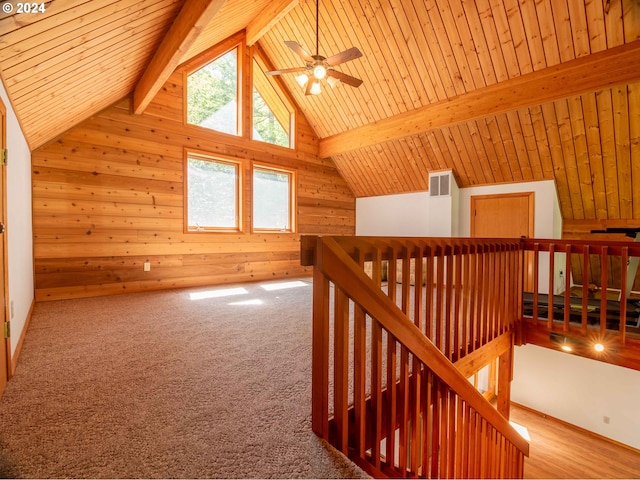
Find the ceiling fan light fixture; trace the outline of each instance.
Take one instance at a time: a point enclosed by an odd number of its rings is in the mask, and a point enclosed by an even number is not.
[[[328,77],[327,78],[327,83],[331,86],[329,87],[334,88],[340,84],[340,80],[334,77],[330,76]]]
[[[314,81],[313,82],[310,91],[311,94],[313,95],[317,95],[321,93],[321,89],[320,82],[316,80]]]
[[[309,80],[309,76],[306,74],[302,74],[295,77],[295,78],[297,82],[301,87],[305,87],[307,83]]]
[[[318,65],[314,67],[313,71],[313,75],[317,80],[321,80],[322,79],[326,76],[327,72],[326,68],[322,65]]]

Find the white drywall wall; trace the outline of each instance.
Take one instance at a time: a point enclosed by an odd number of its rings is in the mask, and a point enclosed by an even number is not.
[[[0,80],[0,97],[7,110],[7,134],[8,164],[6,168],[7,232],[8,254],[8,279],[9,299],[13,304],[13,316],[11,319],[11,353],[14,354],[21,335],[34,298],[34,285],[33,264],[31,180],[31,156],[29,147],[22,131],[3,84]]]
[[[585,429],[630,446],[640,450],[640,372],[534,345],[526,345],[515,348],[514,373],[511,395],[513,401]],[[605,423],[604,417],[609,417],[609,424]]]
[[[428,204],[429,200],[429,192],[416,192],[412,193],[356,198],[356,235],[367,236],[430,236]]]

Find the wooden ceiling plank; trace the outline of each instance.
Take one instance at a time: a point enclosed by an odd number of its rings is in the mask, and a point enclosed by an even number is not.
[[[456,94],[459,95],[474,89],[474,85],[466,61],[459,63],[454,53],[454,49],[451,43],[450,35],[455,37],[458,43],[460,42],[454,25],[453,31],[449,32],[443,22],[442,15],[439,7],[435,0],[425,0],[426,8],[436,39],[442,54],[443,62],[440,66],[441,69],[446,69],[452,79]]]
[[[505,120],[505,128],[508,127],[513,141],[513,148],[515,152],[518,165],[524,181],[532,181],[534,177],[528,150],[524,137],[523,128],[517,111],[506,112],[504,116]]]
[[[543,171],[538,147],[530,113],[528,109],[521,109],[514,113],[516,114],[521,127],[523,139],[527,153],[532,174],[533,180],[541,180],[545,179]]]
[[[447,129],[451,137],[450,148],[455,148],[460,163],[464,168],[466,180],[466,186],[486,183],[479,159],[479,154],[473,148],[473,144],[470,138],[465,138],[463,134],[465,125],[455,125]]]
[[[454,16],[461,19],[466,19],[466,25],[465,29],[468,31],[467,50],[474,49],[478,63],[484,82],[483,86],[497,83],[496,69],[493,64],[491,54],[477,7],[477,3],[467,0],[452,0],[450,3]]]
[[[512,165],[509,160],[509,156],[507,153],[507,147],[502,137],[498,120],[498,116],[490,116],[485,119],[490,138],[495,150],[496,156],[504,181],[510,182],[517,181],[522,181],[522,176],[520,170]]]
[[[449,100],[426,106],[339,134],[320,140],[320,153],[322,157],[330,156],[340,151],[354,149],[384,141],[399,138],[432,128],[438,128],[549,101],[639,79],[640,75],[640,62],[634,61],[640,53],[640,40],[607,51],[574,60],[467,93]]]
[[[503,47],[497,31],[497,26],[493,16],[492,8],[488,0],[464,0],[465,10],[473,5],[477,7],[480,23],[482,33],[487,43],[488,51],[490,55],[490,62],[493,66],[497,82],[504,81],[518,75],[519,71],[515,60],[507,66],[507,58],[515,58],[515,53],[511,42]]]
[[[108,34],[107,37],[110,43],[104,43],[98,38],[89,41],[82,50],[71,50],[57,57],[45,61],[27,70],[20,72],[15,72],[10,83],[12,91],[18,96],[22,96],[27,93],[31,95],[41,88],[42,82],[46,82],[48,87],[53,87],[56,83],[74,83],[78,78],[74,75],[78,69],[87,66],[96,66],[115,61],[123,62],[120,56],[122,51],[145,43],[150,36],[157,43],[157,36],[162,30],[162,20],[171,18],[173,11],[168,9],[159,17],[150,16],[132,23],[135,29],[133,32],[126,29],[118,30]],[[95,69],[93,76],[97,77],[104,76],[104,69]],[[132,38],[136,39],[135,43]]]
[[[45,12],[26,16],[23,14],[18,14],[15,9],[11,15],[6,15],[0,12],[0,32],[4,32],[0,36],[0,52],[6,48],[18,48],[22,40],[30,38],[38,34],[41,31],[49,28],[44,25],[56,25],[64,22],[66,17],[73,17],[80,16],[103,6],[107,4],[114,3],[119,0],[81,0],[77,1],[69,0],[58,0],[54,1],[44,2],[46,6]]]
[[[582,207],[585,219],[596,219],[596,214],[595,201],[593,187],[593,182],[586,135],[584,116],[581,97],[578,96],[567,99],[572,130],[576,167],[577,165],[578,183],[582,200]]]
[[[580,2],[575,2],[569,1],[568,6],[570,23],[573,39],[574,51],[575,57],[580,57],[588,55],[591,53],[589,38],[589,25],[587,19],[586,7],[584,3]]]
[[[378,28],[373,30],[379,38],[386,38],[388,42],[385,42],[389,49],[388,53],[389,57],[395,59],[393,63],[397,69],[397,74],[395,71],[397,91],[402,92],[402,96],[407,99],[403,101],[408,110],[414,109],[427,103],[426,101],[427,97],[420,77],[417,73],[414,62],[410,62],[396,61],[399,59],[411,59],[415,56],[410,52],[404,39],[404,33],[399,27],[397,21],[395,21],[395,12],[388,4],[382,5],[376,0],[370,3],[380,9],[387,9],[386,15],[375,15]]]
[[[438,42],[436,41],[437,35],[431,21],[425,2],[411,2],[415,13],[413,18],[409,12],[408,15],[412,22],[412,26],[423,33],[418,37],[421,41],[421,47],[420,51],[424,53],[428,65],[430,69],[430,77],[436,86],[436,91],[440,100],[455,96],[457,93],[451,73],[447,68],[442,51]]]
[[[522,20],[518,5],[516,0],[510,0],[507,4],[501,0],[490,0],[493,16],[501,43],[507,50],[508,59],[505,55],[506,63],[513,75],[519,75],[532,72],[533,71],[527,43],[521,22]],[[513,61],[513,65],[509,64]]]
[[[133,111],[137,114],[142,113],[158,91],[173,72],[198,36],[224,4],[224,0],[212,0],[205,2],[198,0],[186,0],[183,6],[144,72],[133,93]]]
[[[543,48],[543,53],[547,66],[552,66],[560,63],[560,54],[558,45],[558,41],[551,4],[554,0],[543,0],[536,4],[536,10],[539,21],[539,25]]]
[[[611,89],[605,89],[596,93],[598,112],[599,127],[602,152],[605,189],[607,200],[607,218],[612,219],[620,219],[620,207],[617,186],[617,167],[615,147],[614,122],[613,104],[612,99]]]
[[[623,20],[623,27],[625,43],[628,43],[637,39],[640,39],[640,4],[634,0],[622,0]]]
[[[568,105],[568,99],[562,99],[554,102],[563,153],[564,162],[563,164],[567,179],[567,186],[571,200],[573,219],[581,219],[585,218],[577,166],[576,161],[576,153],[574,145],[574,135]]]
[[[77,96],[82,94],[82,85],[92,86],[98,84],[110,88],[116,81],[121,81],[122,76],[118,74],[127,75],[126,69],[139,65],[144,61],[145,53],[150,52],[156,39],[153,31],[145,42],[132,44],[126,36],[113,47],[121,45],[123,49],[119,49],[123,57],[115,55],[104,58],[94,54],[89,62],[65,62],[65,68],[61,70],[65,75],[54,76],[52,81],[47,84],[54,89],[54,95],[48,90],[35,89],[19,90],[17,97],[18,103],[24,108],[31,106],[37,109],[41,102],[54,99],[64,102],[68,94]],[[102,72],[109,72],[109,77],[105,77]],[[129,76],[135,76],[135,71],[132,75],[129,71]]]
[[[556,44],[558,49],[561,62],[566,62],[572,60],[576,57],[574,49],[573,37],[569,13],[567,6],[567,2],[562,2],[552,1],[551,4],[553,15],[553,19],[555,27],[557,38]]]
[[[630,126],[629,115],[628,95],[626,86],[612,88],[612,95],[614,114],[614,126],[617,170],[618,176],[618,190],[620,206],[620,218],[633,218],[633,196],[631,183],[632,179],[630,140],[630,134],[629,130]]]
[[[614,0],[606,4],[609,6],[608,12],[604,15],[607,45],[607,48],[618,46],[624,43],[624,28],[621,28],[620,20],[623,19],[622,0]]]
[[[461,133],[464,145],[469,152],[468,156],[473,163],[474,167],[476,182],[470,184],[489,184],[495,182],[489,161],[487,157],[487,153],[480,134],[477,127],[476,122],[468,122],[458,126]]]
[[[543,116],[542,108],[538,105],[533,107],[527,108],[528,114],[530,116],[538,152],[544,180],[545,179],[554,179],[554,171],[546,128]]]
[[[564,155],[559,128],[559,124],[554,103],[550,102],[541,105],[545,128],[547,133],[547,137],[558,195],[562,217],[571,219],[575,219],[572,207],[569,184],[564,163]]]
[[[589,167],[591,174],[593,189],[593,193],[595,212],[595,218],[600,219],[607,218],[607,199],[606,195],[603,165],[602,150],[598,117],[598,110],[595,93],[590,93],[581,96],[589,159]]]
[[[252,46],[270,30],[277,23],[293,9],[299,2],[299,0],[280,0],[269,2],[267,7],[246,26],[246,42],[248,46]]]
[[[483,118],[473,122],[476,126],[485,149],[490,166],[491,171],[496,183],[502,183],[508,181],[504,176],[493,139],[489,130],[487,119]]]
[[[523,1],[519,3],[522,23],[531,61],[533,71],[537,71],[545,68],[549,65],[545,58],[541,32],[540,24],[550,20],[538,17],[536,9],[536,4],[532,1]]]
[[[59,62],[74,49],[88,50],[95,41],[108,44],[111,38],[124,29],[132,31],[142,22],[138,20],[148,15],[155,16],[156,23],[160,20],[159,15],[171,7],[159,8],[157,2],[153,0],[146,0],[136,4],[137,10],[133,6],[117,9],[112,5],[90,13],[78,20],[78,28],[72,27],[69,22],[60,26],[62,34],[54,39],[49,37],[48,33],[53,34],[52,30],[43,31],[41,41],[29,48],[24,44],[31,43],[32,38],[20,43],[21,52],[11,57],[3,57],[3,69],[13,76],[20,72],[36,67],[47,60],[54,59]]]
[[[632,191],[633,205],[632,219],[640,219],[640,150],[640,82],[636,82],[628,86],[629,102],[629,111],[628,109],[629,120],[631,157],[632,161],[632,170],[631,174],[633,193]]]
[[[395,36],[404,40],[398,44],[403,47],[406,45],[407,53],[405,58],[409,58],[413,61],[409,62],[408,68],[415,70],[415,83],[419,83],[421,90],[426,93],[421,100],[424,105],[438,100],[438,96],[428,68],[425,62],[426,55],[430,55],[427,47],[421,44],[418,38],[422,32],[422,28],[411,24],[417,20],[411,4],[397,0],[389,0],[394,14],[395,23],[394,28],[400,33],[396,33]]]

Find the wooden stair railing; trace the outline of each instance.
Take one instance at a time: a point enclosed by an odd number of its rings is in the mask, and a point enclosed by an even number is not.
[[[521,281],[522,251],[519,240],[507,241],[396,239],[345,237],[303,237],[302,263],[314,265],[312,422],[313,430],[373,476],[441,478],[521,478],[529,445],[453,364],[451,359],[462,362],[484,343],[496,342],[508,335],[512,346]],[[396,305],[393,278],[399,256],[403,270],[401,309]],[[388,274],[392,280],[386,294],[380,289],[382,257],[388,258]],[[414,295],[410,299],[409,264],[414,266]],[[426,286],[435,285],[434,294],[421,294],[432,290],[421,288],[424,267]],[[372,279],[365,273],[363,266],[370,259],[373,264]],[[434,335],[439,345],[430,340]]]

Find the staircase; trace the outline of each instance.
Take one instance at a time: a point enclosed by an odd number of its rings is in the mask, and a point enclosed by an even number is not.
[[[528,455],[529,445],[508,422],[513,345],[520,341],[524,249],[519,239],[432,239],[369,237],[328,237],[302,236],[301,264],[314,266],[312,422],[313,430],[374,477],[474,478],[523,478],[524,457]],[[491,405],[467,379],[494,359],[498,359],[497,408]]]

